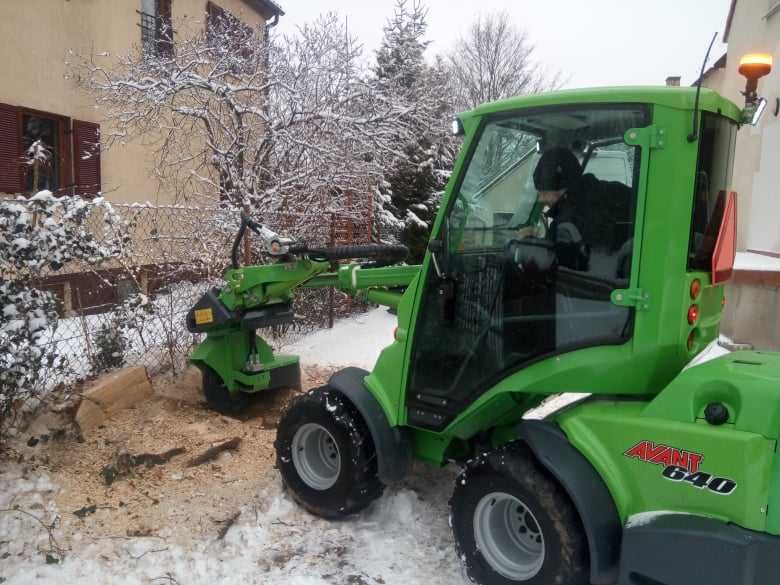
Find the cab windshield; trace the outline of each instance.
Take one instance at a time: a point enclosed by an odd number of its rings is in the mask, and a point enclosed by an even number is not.
[[[617,182],[633,189],[635,160],[638,150],[625,144],[624,135],[628,129],[646,125],[647,113],[644,107],[616,106],[591,108],[552,108],[488,121],[483,128],[458,191],[451,218],[460,236],[458,245],[491,247],[501,245],[511,233],[519,228],[536,225],[543,219],[543,208],[538,203],[538,195],[532,176],[544,151],[561,146],[571,150],[583,167],[583,173],[601,181]]]

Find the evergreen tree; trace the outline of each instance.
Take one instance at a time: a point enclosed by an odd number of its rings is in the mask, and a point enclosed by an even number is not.
[[[386,171],[378,193],[387,226],[394,231],[393,235],[410,248],[410,262],[421,262],[452,159],[452,148],[446,133],[448,108],[444,98],[445,77],[440,67],[431,67],[425,61],[425,51],[429,43],[425,38],[427,9],[417,0],[396,0],[395,12],[384,28],[384,36],[377,54],[377,62],[374,71],[382,91],[403,99],[409,106],[409,121],[416,131],[414,140],[399,140],[396,146],[397,157]]]

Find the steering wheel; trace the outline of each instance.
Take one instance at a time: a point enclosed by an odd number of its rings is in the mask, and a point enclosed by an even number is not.
[[[557,260],[554,243],[550,240],[533,237],[528,237],[521,239],[513,239],[508,242],[505,248],[505,256],[511,265],[523,272],[533,273],[540,272],[547,272],[553,268]]]

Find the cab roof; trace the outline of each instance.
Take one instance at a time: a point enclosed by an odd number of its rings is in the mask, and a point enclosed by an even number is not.
[[[627,86],[623,87],[612,87],[563,90],[506,99],[481,105],[469,112],[465,113],[463,117],[481,116],[520,109],[561,105],[640,103],[660,105],[678,109],[693,111],[696,97],[696,87],[639,86],[635,87]],[[738,122],[741,118],[741,110],[736,104],[710,89],[701,88],[700,105],[701,110],[719,113]]]

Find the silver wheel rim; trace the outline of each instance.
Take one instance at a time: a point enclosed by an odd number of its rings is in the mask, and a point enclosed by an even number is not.
[[[320,491],[327,490],[337,482],[341,467],[341,459],[338,446],[330,433],[321,425],[314,423],[307,423],[297,430],[292,441],[292,460],[296,471],[305,484],[314,489]]]
[[[493,570],[510,580],[517,581],[526,581],[538,574],[544,564],[545,554],[545,544],[540,525],[530,509],[521,501],[512,495],[502,492],[494,492],[486,495],[478,502],[474,514],[474,534],[477,548]]]

